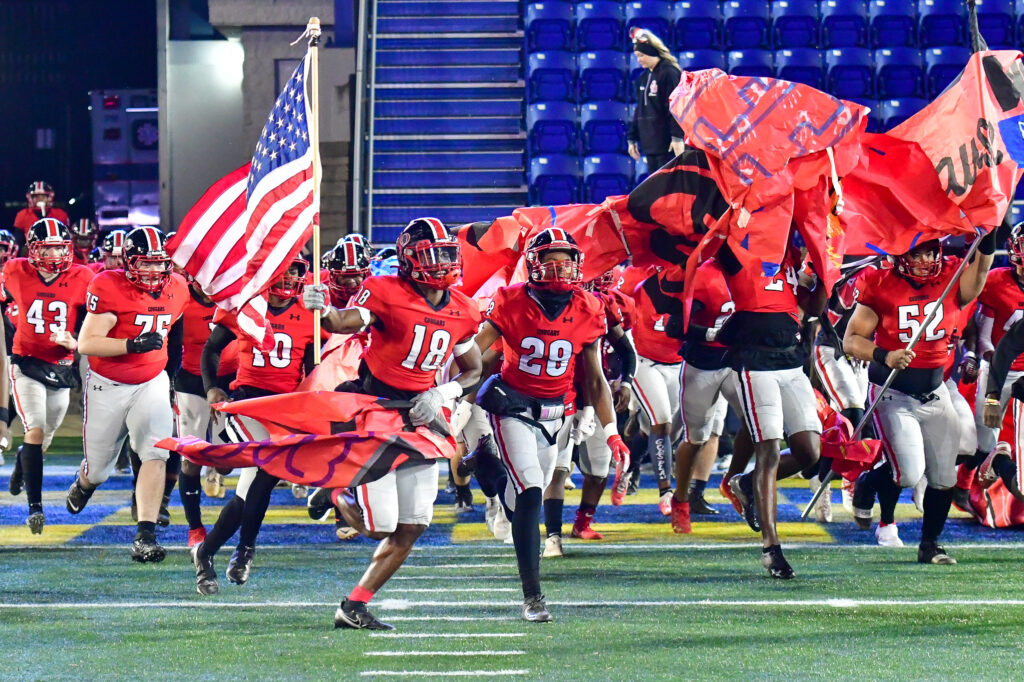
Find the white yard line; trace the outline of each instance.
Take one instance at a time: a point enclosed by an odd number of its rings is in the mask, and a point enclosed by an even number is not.
[[[444,593],[457,594],[469,592],[480,592],[484,593],[501,592],[520,592],[519,588],[474,588],[453,588],[449,586],[441,588],[410,588],[398,587],[393,590],[389,590],[389,592],[404,593]]]
[[[394,651],[386,650],[384,651],[368,651],[364,653],[365,656],[386,657],[405,657],[409,656],[418,657],[435,657],[440,658],[449,656],[456,657],[491,656],[516,656],[525,654],[525,650],[488,650],[466,651]]]
[[[365,677],[382,677],[386,676],[395,677],[485,677],[510,676],[521,676],[530,674],[530,670],[486,670],[441,672],[435,671],[388,671],[379,670],[375,671],[366,671],[359,673]]]
[[[416,633],[409,633],[389,632],[387,633],[370,633],[369,637],[373,638],[396,639],[414,638],[419,639],[423,639],[442,638],[446,639],[453,638],[494,638],[517,637],[525,637],[527,633]]]

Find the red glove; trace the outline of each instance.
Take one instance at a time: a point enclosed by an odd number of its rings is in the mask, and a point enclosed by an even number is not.
[[[613,434],[607,438],[607,443],[611,451],[613,460],[616,464],[616,479],[619,480],[621,473],[628,470],[630,466],[630,453],[629,449],[618,434]]]

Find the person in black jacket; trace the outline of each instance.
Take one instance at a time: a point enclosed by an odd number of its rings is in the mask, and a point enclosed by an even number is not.
[[[666,164],[683,151],[684,143],[682,129],[669,111],[669,96],[679,83],[681,72],[677,61],[658,37],[644,29],[635,29],[631,32],[634,53],[641,66],[648,71],[637,79],[636,106],[627,136],[629,156],[639,161],[641,154],[646,155],[649,169],[652,173]]]

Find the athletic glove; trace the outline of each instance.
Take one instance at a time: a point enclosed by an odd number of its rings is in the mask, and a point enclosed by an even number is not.
[[[422,426],[431,423],[436,417],[440,411],[444,401],[444,397],[439,389],[434,387],[417,395],[411,399],[412,404],[409,410],[409,414],[410,420],[413,426]]]
[[[616,464],[616,476],[619,477],[621,472],[628,471],[631,463],[630,458],[630,452],[620,435],[615,434],[607,438],[607,443],[612,452],[612,457]]]
[[[961,379],[964,384],[973,384],[978,378],[979,367],[977,358],[974,353],[969,352],[965,356],[960,365],[961,375]]]
[[[570,437],[573,443],[578,445],[595,433],[596,429],[596,422],[594,416],[594,408],[591,406],[585,406],[582,410],[576,413],[573,417],[574,421],[570,431]]]
[[[164,336],[157,332],[146,332],[132,339],[127,339],[127,352],[133,354],[145,353],[161,349],[164,344]]]
[[[318,311],[322,314],[330,309],[328,289],[327,285],[323,284],[309,284],[304,287],[302,297],[303,304],[306,309],[313,311]]]

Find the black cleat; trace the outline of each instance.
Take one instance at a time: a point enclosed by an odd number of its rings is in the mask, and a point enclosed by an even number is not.
[[[970,501],[970,493],[967,489],[957,486],[953,486],[953,505],[963,512],[972,513],[972,507]]]
[[[323,521],[327,519],[334,507],[334,505],[331,499],[332,493],[332,488],[315,488],[307,500],[307,513],[312,520]]]
[[[32,533],[37,535],[42,533],[45,523],[45,517],[42,511],[32,511],[29,515],[26,522]]]
[[[524,620],[534,623],[541,623],[552,622],[553,618],[546,605],[545,599],[542,594],[537,596],[525,599],[522,609],[522,616]]]
[[[872,523],[872,512],[875,501],[875,492],[866,481],[866,477],[869,472],[862,472],[855,481],[852,502],[854,510],[854,519],[860,529],[865,530],[870,530]]]
[[[253,562],[255,552],[255,548],[251,546],[239,546],[232,555],[225,573],[230,582],[240,585],[244,585],[249,578]]]
[[[335,613],[334,620],[335,628],[363,629],[374,630],[394,630],[394,626],[380,621],[367,610],[365,603],[344,599]]]
[[[756,532],[760,532],[760,526],[756,511],[752,478],[752,474],[744,474],[734,477],[729,481],[730,488],[741,504],[744,518],[752,530]]]
[[[23,491],[23,477],[22,466],[20,456],[23,446],[19,446],[16,453],[13,468],[9,482],[9,491],[12,496],[17,496]]]
[[[919,545],[917,563],[939,565],[953,565],[957,563],[955,559],[947,554],[943,548],[934,542],[923,542]]]
[[[783,555],[780,545],[774,545],[763,549],[761,561],[764,568],[768,570],[770,577],[777,579],[787,580],[795,578],[795,572]]]
[[[66,498],[66,507],[70,514],[78,514],[83,510],[91,497],[95,489],[86,491],[81,485],[77,475],[68,491]]]
[[[156,524],[162,527],[166,527],[170,525],[170,516],[168,507],[170,500],[170,495],[164,495],[157,517]]]
[[[688,500],[690,507],[690,511],[691,515],[717,515],[721,512],[709,505],[705,498],[703,492],[698,492],[691,488]]]
[[[131,556],[132,560],[140,563],[158,563],[164,560],[166,556],[166,550],[159,544],[154,536],[149,537],[137,535],[131,546]]]
[[[198,593],[205,596],[213,595],[219,593],[219,586],[212,558],[204,553],[203,548],[203,543],[193,546],[190,551],[192,562],[195,568],[196,582],[196,588]]]
[[[638,494],[639,490],[640,472],[639,467],[631,474],[627,488],[626,495],[629,496]]]

